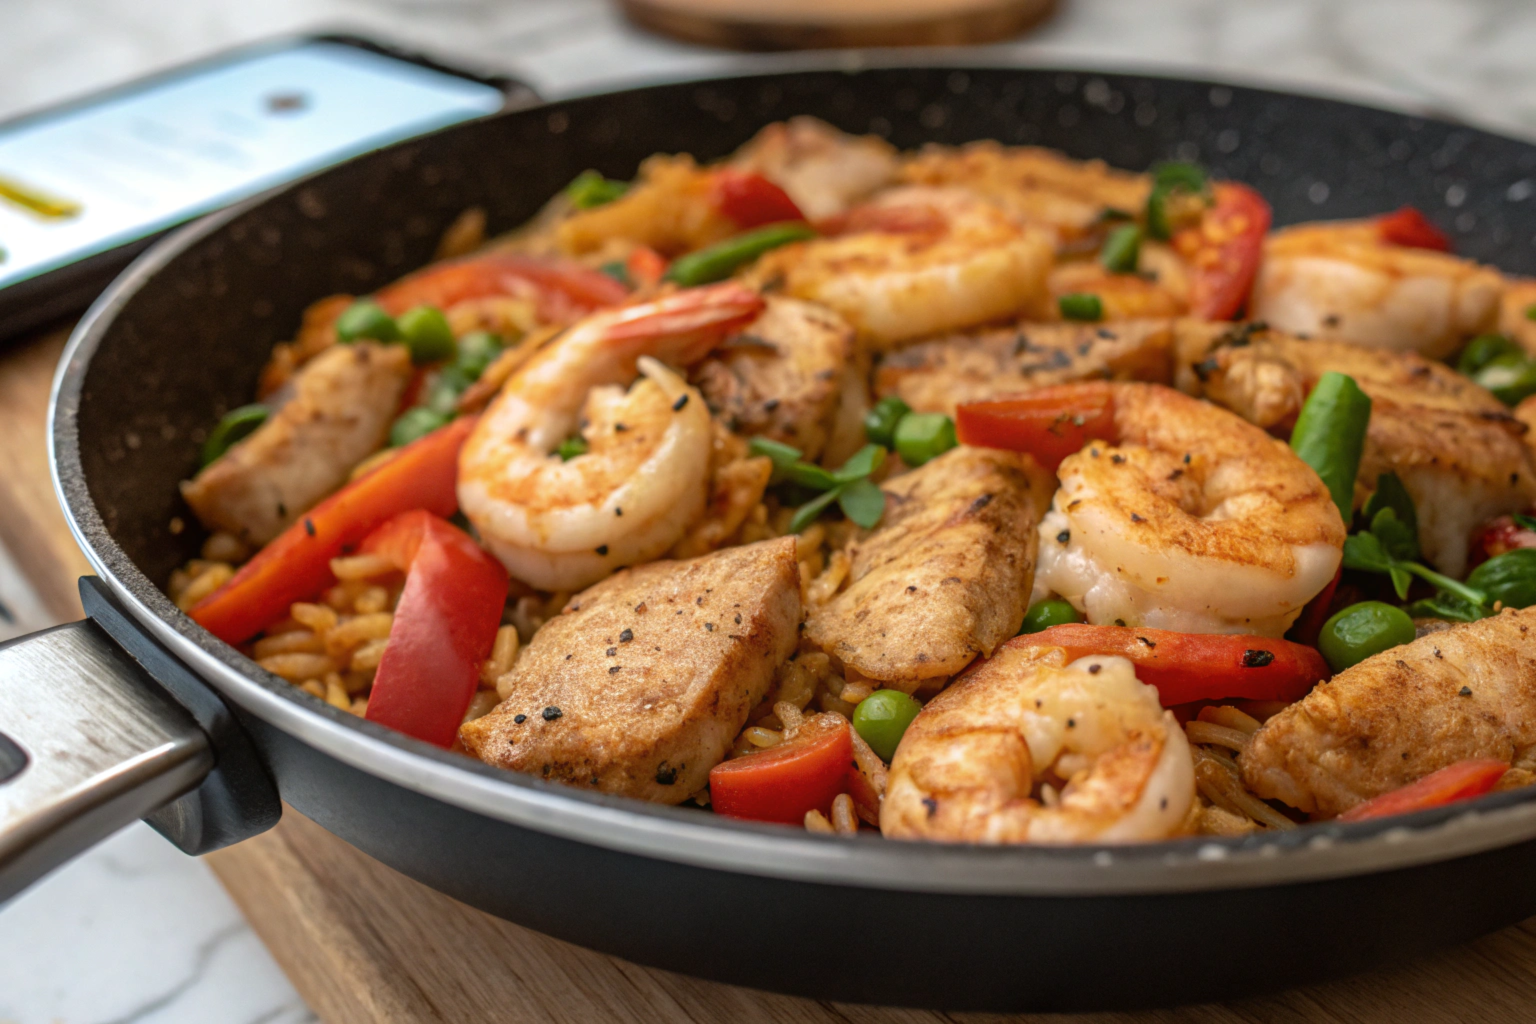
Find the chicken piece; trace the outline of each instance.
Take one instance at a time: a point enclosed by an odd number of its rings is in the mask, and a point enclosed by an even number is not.
[[[1255,793],[1321,817],[1332,817],[1362,802],[1467,758],[1497,758],[1526,769],[1536,740],[1536,610],[1509,610],[1478,622],[1462,624],[1375,655],[1316,687],[1306,698],[1273,716],[1254,734],[1240,759],[1244,783]]]
[[[712,198],[714,175],[707,169],[698,167],[690,156],[657,154],[642,162],[634,184],[618,199],[592,208],[572,212],[552,228],[560,251],[574,257],[603,251],[617,240],[646,245],[670,258],[738,234],[739,228],[718,210]]]
[[[1021,323],[1007,328],[941,338],[884,355],[875,374],[876,391],[883,397],[894,393],[916,411],[954,413],[958,405],[1056,384],[1102,378],[1166,383],[1170,380],[1173,325],[1169,320],[1140,320],[1098,325]]]
[[[1505,282],[1496,270],[1444,253],[1383,242],[1375,221],[1340,221],[1303,224],[1278,231],[1269,236],[1249,307],[1251,317],[1285,331],[1374,347],[1417,352],[1433,359],[1453,354],[1471,335],[1493,328]]]
[[[764,314],[714,351],[712,357],[694,369],[693,378],[711,411],[732,431],[747,436],[765,436],[801,449],[806,459],[814,461],[825,446],[830,421],[837,405],[839,382],[853,350],[853,333],[846,323],[828,308],[788,298],[769,296]]]
[[[303,366],[290,383],[294,393],[261,427],[180,486],[184,498],[208,529],[228,531],[254,547],[270,541],[314,504],[346,482],[352,467],[382,447],[413,368],[406,346],[360,343],[329,347]]]
[[[788,537],[725,550],[685,562],[660,561],[623,571],[573,597],[560,615],[544,625],[497,688],[508,695],[493,712],[460,728],[465,746],[485,763],[572,785],[667,804],[681,803],[706,785],[710,769],[723,758],[751,709],[764,698],[778,667],[796,647],[801,610],[795,540]]]
[[[738,169],[756,172],[782,187],[809,220],[835,216],[894,180],[897,172],[896,149],[876,135],[854,136],[842,132],[827,123],[811,116],[799,116],[767,126],[733,155],[728,163]]]
[[[990,139],[956,147],[930,145],[908,158],[901,170],[902,180],[915,184],[964,187],[999,204],[1027,222],[1054,230],[1060,242],[1091,233],[1107,209],[1135,216],[1145,208],[1151,185],[1149,176],[1117,170],[1098,160],[1075,161],[1049,149],[1033,147],[1005,147]]]
[[[1018,630],[1032,585],[1039,517],[1050,501],[1055,484],[1030,457],[1015,453],[962,446],[883,484],[887,508],[878,527],[851,540],[846,550],[851,562],[847,588],[809,614],[805,637],[845,665],[874,680],[912,682],[954,675],[980,654],[987,655]]]
[[[1356,487],[1356,504],[1363,504],[1384,472],[1395,472],[1413,498],[1418,515],[1420,543],[1426,558],[1443,572],[1459,577],[1465,568],[1468,539],[1481,524],[1498,515],[1526,509],[1536,500],[1536,465],[1522,437],[1527,430],[1496,397],[1444,365],[1417,355],[1330,341],[1304,340],[1251,325],[1234,328],[1185,322],[1178,327],[1176,379],[1181,389],[1230,409],[1263,428],[1288,432],[1308,393],[1325,371],[1348,373],[1372,399],[1372,413]]]

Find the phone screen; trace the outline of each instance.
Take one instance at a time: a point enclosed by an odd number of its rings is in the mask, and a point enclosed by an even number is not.
[[[200,68],[131,91],[0,128],[0,288],[114,248],[308,172],[376,147],[500,110],[504,95],[496,87],[341,43],[314,40],[280,49],[247,51],[218,66]]]

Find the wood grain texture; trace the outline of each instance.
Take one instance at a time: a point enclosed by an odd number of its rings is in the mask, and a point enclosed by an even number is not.
[[[1149,1024],[1176,1021],[1217,1024],[1393,1024],[1404,1022],[1516,1024],[1536,1020],[1536,918],[1460,947],[1387,970],[1247,1001],[1134,1014],[1004,1016],[937,1013],[814,1002],[693,979],[587,951],[491,917],[414,882],[363,854],[289,808],[277,828],[207,860],[300,993],[327,1024],[707,1024],[1106,1024]],[[60,330],[0,351],[0,538],[63,620],[80,614],[73,581],[88,568],[55,502],[47,469],[45,430],[47,389],[66,334]],[[922,941],[917,932],[890,941]]]
[[[702,44],[749,51],[871,47],[952,46],[994,42],[1016,36],[1047,18],[1055,8],[1057,0],[778,0],[766,4],[757,0],[620,0],[620,6],[631,20],[655,32]]]

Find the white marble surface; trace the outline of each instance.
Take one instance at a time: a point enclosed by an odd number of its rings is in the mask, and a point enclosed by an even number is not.
[[[246,41],[319,28],[347,27],[455,60],[519,74],[553,97],[635,79],[720,71],[744,58],[648,37],[620,19],[600,0],[20,0],[0,0],[0,119]],[[1184,68],[1210,76],[1271,81],[1363,98],[1428,106],[1451,116],[1536,137],[1536,4],[1520,0],[1063,0],[1063,13],[1033,38],[994,49],[997,57],[1042,62]],[[207,1024],[284,1024],[313,1019],[202,863],[182,857],[139,824],[58,872],[0,911],[0,1024]],[[0,558],[0,601],[17,614],[15,627],[40,625],[40,611]]]

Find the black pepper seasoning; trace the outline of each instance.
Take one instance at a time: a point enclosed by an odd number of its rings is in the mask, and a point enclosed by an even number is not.
[[[619,639],[621,643],[627,643],[633,640],[633,633],[630,628],[626,628],[619,634]]]
[[[690,396],[685,393],[678,398],[674,403],[672,407],[673,411],[680,411],[687,405]]]
[[[527,715],[520,713],[515,715],[513,720],[515,724],[523,724],[527,719]]]
[[[542,710],[542,716],[545,721],[554,721],[562,716],[562,712],[560,708],[553,706],[548,706]]]

